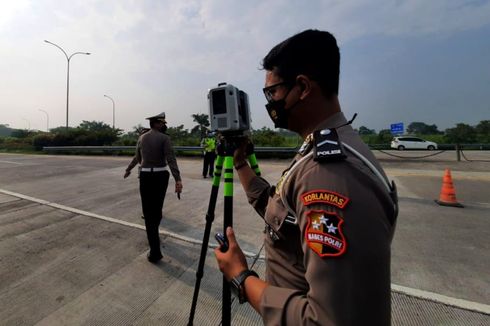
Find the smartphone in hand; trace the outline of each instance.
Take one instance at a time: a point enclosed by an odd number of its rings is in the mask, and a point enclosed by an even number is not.
[[[215,236],[215,238],[220,245],[221,245],[220,250],[222,252],[226,252],[228,249],[228,243],[225,237],[222,233],[216,233]]]

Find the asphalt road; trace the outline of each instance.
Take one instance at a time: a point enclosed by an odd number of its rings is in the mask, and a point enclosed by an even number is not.
[[[490,229],[488,225],[490,214],[490,152],[465,152],[466,161],[457,162],[455,152],[388,151],[384,152],[375,151],[389,177],[395,180],[399,189],[400,211],[396,232],[392,248],[392,280],[394,284],[488,305],[490,301]],[[122,175],[130,157],[28,155],[0,154],[0,189],[137,225],[143,226],[136,172],[124,181]],[[164,219],[160,228],[175,234],[198,240],[202,239],[212,180],[201,178],[201,160],[197,158],[177,158],[183,178],[184,191],[180,200],[175,196],[173,179],[170,183],[164,207]],[[16,202],[9,196],[4,196],[0,198],[5,213],[9,211],[8,220],[0,221],[0,241],[14,235],[19,227],[39,227],[34,220],[21,220],[30,209],[39,216],[38,222],[44,227],[61,223],[68,218],[81,228],[86,226],[83,219],[70,212],[36,207],[27,200]],[[243,248],[253,254],[261,248],[263,223],[247,202],[242,189],[236,179],[234,191],[234,227]],[[446,167],[451,170],[458,201],[464,204],[465,208],[443,207],[433,203],[439,196],[443,174]],[[147,250],[143,232],[134,233],[126,230],[111,240],[117,250],[131,247],[130,257]],[[272,183],[277,181],[288,160],[264,160],[259,162],[264,177]],[[10,280],[18,279],[16,264],[28,268],[11,257],[8,262],[10,267],[1,269],[0,293]],[[220,188],[212,234],[222,229],[223,200]],[[42,259],[43,248],[33,247],[27,260]],[[85,242],[91,242],[83,238],[66,239],[79,243],[81,251]],[[83,232],[102,232],[108,226],[94,226],[96,230],[89,229]],[[0,247],[0,250],[13,249],[14,243]],[[69,255],[62,250],[51,247],[45,250],[59,250],[59,255]],[[107,264],[115,263],[108,257]],[[430,157],[422,157],[430,154],[438,154]]]

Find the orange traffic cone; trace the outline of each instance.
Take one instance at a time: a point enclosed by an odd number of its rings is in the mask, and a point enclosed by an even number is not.
[[[457,202],[456,198],[455,191],[452,180],[451,174],[449,169],[446,169],[444,174],[442,186],[439,200],[435,200],[435,202],[439,204],[439,205],[457,207],[464,207],[463,205]]]

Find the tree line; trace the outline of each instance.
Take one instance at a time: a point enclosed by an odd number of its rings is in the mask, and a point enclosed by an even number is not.
[[[15,150],[41,150],[45,146],[135,146],[140,133],[146,128],[140,125],[133,127],[132,131],[125,133],[120,129],[114,129],[106,123],[95,121],[83,121],[79,126],[70,128],[62,127],[52,128],[49,132],[45,132],[21,129],[11,129],[8,125],[0,124],[0,149]],[[416,136],[441,144],[472,144],[476,143],[485,144],[490,144],[490,120],[484,120],[473,126],[459,122],[454,128],[449,128],[440,132],[435,124],[431,125],[421,122],[413,122],[409,124],[405,133]],[[196,125],[189,130],[182,125],[168,127],[167,132],[175,146],[199,146],[200,141],[210,126],[208,114],[193,114],[192,118]],[[256,146],[285,147],[298,147],[302,141],[296,134],[285,130],[273,130],[267,127],[251,130],[252,140]],[[357,131],[367,144],[389,144],[393,137],[389,129],[384,129],[377,132],[362,125]]]

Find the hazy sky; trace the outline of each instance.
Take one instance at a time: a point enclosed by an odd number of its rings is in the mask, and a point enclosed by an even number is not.
[[[46,129],[46,115],[40,109],[48,111],[50,127],[64,126],[66,117],[66,86],[67,60],[59,49],[43,41],[48,40],[61,46],[69,55],[75,52],[91,52],[91,56],[75,55],[70,62],[70,99],[69,126],[77,126],[82,120],[99,121],[112,125],[112,103],[104,94],[111,96],[115,100],[116,126],[127,131],[139,123],[146,125],[145,117],[165,111],[170,126],[184,125],[189,130],[193,125],[191,113],[208,113],[206,95],[208,90],[221,82],[232,83],[249,94],[253,128],[273,127],[264,108],[265,100],[262,93],[264,73],[260,68],[262,59],[275,44],[296,33],[309,28],[328,30],[336,36],[341,50],[340,102],[348,118],[358,112],[354,127],[363,125],[376,130],[389,129],[391,123],[420,121],[438,126],[441,131],[460,122],[476,125],[479,121],[490,119],[490,1],[428,0],[355,0],[351,1],[335,0],[239,0],[166,1],[162,0],[69,0],[0,0],[0,123],[16,128]]]

